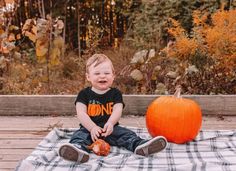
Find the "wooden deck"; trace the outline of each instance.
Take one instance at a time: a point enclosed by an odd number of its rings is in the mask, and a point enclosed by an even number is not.
[[[24,116],[0,116],[0,152],[0,171],[9,171],[14,169],[19,161],[29,155],[41,140],[47,135],[49,131],[55,127],[74,128],[78,127],[79,123],[76,117],[71,116],[67,117],[62,117]],[[226,129],[236,129],[236,116],[204,116],[203,119],[202,129],[215,129],[219,130]],[[145,127],[145,118],[142,116],[136,116],[131,115],[122,117],[120,123],[123,125],[141,127]]]
[[[76,128],[79,126],[79,122],[75,115],[75,110],[74,103],[75,95],[0,95],[0,171],[7,171],[14,170],[20,160],[28,156],[42,139],[55,127],[72,128]],[[195,100],[201,107],[204,116],[203,119],[202,129],[210,129],[217,130],[228,129],[236,129],[236,95],[190,95],[185,97]],[[146,111],[147,107],[153,100],[160,96],[154,95],[124,95],[124,101],[126,105],[120,122],[122,125],[140,127],[145,127],[145,117],[143,116]]]

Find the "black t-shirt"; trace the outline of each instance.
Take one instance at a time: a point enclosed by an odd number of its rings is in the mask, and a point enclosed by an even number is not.
[[[76,99],[75,104],[78,102],[80,102],[86,105],[87,107],[87,114],[89,115],[93,122],[97,124],[98,126],[103,127],[104,125],[107,121],[112,113],[112,111],[114,104],[118,103],[122,103],[124,108],[124,103],[123,101],[122,94],[118,89],[114,88],[110,88],[106,93],[102,94],[98,94],[91,90],[91,87],[88,87],[80,91]]]

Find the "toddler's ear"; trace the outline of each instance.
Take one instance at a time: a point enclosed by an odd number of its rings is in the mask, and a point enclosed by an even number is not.
[[[86,78],[89,82],[90,80],[89,75],[90,74],[86,73]]]

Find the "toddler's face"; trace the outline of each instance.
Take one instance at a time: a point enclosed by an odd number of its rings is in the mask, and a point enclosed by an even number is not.
[[[88,73],[86,74],[87,80],[91,82],[92,86],[93,87],[97,89],[102,91],[106,90],[111,87],[112,84],[114,80],[114,75],[110,61],[105,61],[96,66],[93,66],[96,64],[92,64],[88,69]]]

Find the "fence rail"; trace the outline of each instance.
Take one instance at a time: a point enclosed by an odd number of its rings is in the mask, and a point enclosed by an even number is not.
[[[0,116],[42,116],[67,116],[76,114],[75,110],[74,101],[76,97],[75,95],[0,95]],[[202,110],[203,115],[236,115],[236,95],[187,95],[182,98],[188,98],[193,100],[197,102],[200,106]],[[148,106],[154,99],[160,97],[157,95],[123,95],[124,101],[125,103],[124,114],[141,115],[145,115],[146,110]]]

